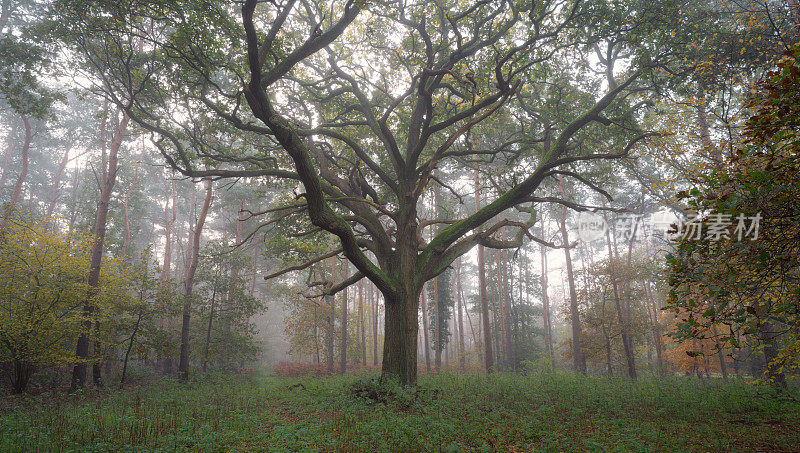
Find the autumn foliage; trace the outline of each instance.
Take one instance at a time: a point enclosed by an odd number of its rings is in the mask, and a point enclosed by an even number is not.
[[[797,302],[800,295],[800,174],[800,138],[797,134],[800,123],[800,47],[795,47],[767,74],[748,102],[752,114],[746,125],[742,142],[724,166],[703,176],[701,185],[679,195],[690,209],[709,216],[717,214],[757,216],[761,219],[757,236],[743,241],[732,231],[720,241],[682,239],[677,245],[677,252],[668,258],[671,267],[669,308],[679,317],[673,337],[685,341],[702,341],[708,338],[712,327],[721,323],[732,327],[716,336],[722,344],[735,348],[746,346],[762,352],[767,365],[764,373],[768,380],[783,384],[785,373],[800,366],[800,319]]]

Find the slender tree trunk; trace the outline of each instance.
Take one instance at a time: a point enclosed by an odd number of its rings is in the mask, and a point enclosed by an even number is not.
[[[171,178],[170,183],[172,191],[171,199],[172,205],[170,210],[170,198],[168,194],[164,207],[164,216],[165,244],[162,271],[160,277],[161,284],[165,283],[171,279],[172,245],[173,245],[172,230],[174,224],[176,220],[176,212],[175,203],[176,199],[175,188],[175,181]],[[173,366],[173,358],[171,353],[162,359],[162,373],[171,375]],[[166,327],[168,331],[172,332],[174,321],[173,316],[167,314],[165,318],[159,319],[159,323],[162,328]]]
[[[493,250],[491,254],[495,265],[496,289],[493,294],[496,294],[497,306],[496,316],[499,318],[497,324],[499,328],[499,333],[497,353],[497,365],[498,369],[502,370],[506,368],[508,363],[507,348],[508,344],[507,340],[505,302],[506,295],[503,290],[503,265],[501,258],[502,253],[498,250]]]
[[[319,336],[319,332],[317,318],[317,307],[315,304],[313,315],[313,331],[315,350],[315,364],[320,364],[320,353]]]
[[[124,222],[125,234],[122,249],[122,253],[123,259],[127,259],[128,253],[128,249],[130,242],[130,232],[129,209],[129,201],[132,193],[138,182],[140,173],[139,163],[137,163],[135,170],[133,181],[126,192],[123,200]],[[140,155],[140,162],[144,152],[144,144],[142,141],[142,151]]]
[[[564,247],[565,261],[566,270],[569,289],[570,303],[570,313],[572,329],[573,353],[573,362],[575,370],[580,372],[586,375],[586,362],[582,351],[581,332],[578,303],[571,257],[569,245],[569,236],[566,227],[566,207],[563,208],[560,220],[560,228],[562,243]],[[566,196],[563,183],[563,177],[559,177],[559,181],[562,198]]]
[[[210,310],[209,317],[206,334],[204,350],[204,357],[202,367],[203,372],[207,371],[207,366],[209,358],[210,346],[210,341],[212,329],[212,325],[215,312],[215,306],[219,275],[216,275],[214,281],[212,289],[212,297],[210,303]]]
[[[439,278],[437,277],[433,279],[433,303],[434,325],[434,359],[435,372],[439,373],[441,368],[442,354],[442,347],[440,331],[441,328],[440,323],[440,315],[439,292],[438,284]]]
[[[661,336],[660,324],[658,317],[658,308],[657,310],[655,299],[650,288],[649,283],[645,281],[644,284],[644,288],[648,306],[648,313],[652,312],[651,316],[651,322],[653,341],[656,351],[656,364],[659,375],[663,376],[666,370],[664,365],[663,356],[663,344]]]
[[[358,299],[359,303],[358,307],[359,325],[360,337],[361,341],[362,357],[362,363],[366,368],[367,364],[367,349],[366,344],[365,325],[364,302],[364,286],[363,279],[359,281],[358,292]]]
[[[453,309],[453,315],[450,321],[453,334],[453,341],[448,341],[448,347],[452,349],[453,359],[457,358],[458,354],[456,350],[458,342],[461,337],[461,333],[458,326],[458,322],[457,315],[460,310],[460,307],[456,300],[455,305],[456,305]]]
[[[541,280],[543,311],[544,337],[545,343],[545,350],[551,361],[554,369],[555,369],[555,355],[553,350],[552,335],[551,313],[550,308],[550,302],[548,292],[548,270],[547,255],[544,244],[540,245],[541,265],[542,269]],[[542,225],[543,236],[544,238],[544,228]]]
[[[77,195],[79,187],[79,177],[81,173],[81,169],[77,164],[73,177],[71,192],[70,196],[72,205],[68,227],[68,236],[71,236],[73,231],[77,216],[78,206]]]
[[[61,161],[54,177],[45,217],[48,221],[53,215],[58,197],[58,194],[60,187],[61,178],[68,162],[69,162],[69,147],[63,153]]]
[[[629,332],[629,324],[625,309],[623,308],[620,296],[619,285],[617,281],[618,274],[615,268],[614,262],[618,259],[618,255],[612,246],[611,233],[613,227],[606,229],[606,236],[609,264],[609,275],[612,286],[615,307],[618,319],[621,329],[621,337],[627,365],[628,376],[632,379],[636,379],[637,375],[632,343]],[[606,214],[603,214],[607,225],[609,224]]]
[[[176,212],[175,203],[176,199],[175,188],[175,181],[171,179],[172,197],[172,205],[170,210],[169,198],[165,203],[164,219],[165,233],[165,246],[161,279],[162,283],[168,281],[171,277],[172,240],[172,227],[176,219]]]
[[[129,341],[128,347],[127,347],[123,362],[123,367],[120,380],[119,388],[123,389],[126,377],[128,363],[131,350],[135,340],[135,337],[138,332],[139,327],[143,316],[143,312],[140,312],[138,316],[131,335]]]
[[[4,232],[18,202],[22,191],[22,187],[27,176],[29,161],[29,150],[32,137],[32,133],[30,123],[28,118],[23,115],[22,119],[25,131],[25,136],[21,152],[21,169],[13,189],[9,204],[5,215],[0,226],[0,232]]]
[[[605,326],[603,326],[603,331],[605,339],[606,362],[607,366],[607,373],[609,377],[613,374],[612,361],[612,354],[610,338],[608,336]]]
[[[456,300],[457,308],[457,324],[458,332],[459,354],[459,368],[462,372],[465,371],[466,365],[464,330],[463,317],[462,294],[461,271],[461,257],[459,257],[457,261],[456,270],[456,282],[457,302]]]
[[[434,323],[433,330],[434,363],[435,371],[437,374],[441,371],[443,346],[442,337],[442,311],[441,296],[440,291],[444,288],[440,288],[440,275],[433,279],[433,318]],[[432,189],[432,204],[430,207],[431,218],[441,218],[443,211],[441,203],[441,194],[438,186],[434,185]],[[434,236],[434,231],[438,232],[441,229],[436,225],[432,225],[430,229],[430,241]]]
[[[609,256],[609,274],[612,286],[615,308],[622,332],[621,333],[622,340],[627,366],[628,376],[634,380],[637,376],[631,342],[628,332],[628,328],[621,304],[616,270],[613,264],[615,258],[613,252],[609,232],[607,229],[606,233]]]
[[[726,368],[725,358],[722,347],[719,341],[718,332],[716,324],[712,322],[712,330],[714,337],[715,343],[717,347],[717,353],[720,364],[720,370],[724,380],[728,380],[727,366]]]
[[[480,307],[481,311],[481,320],[483,328],[484,365],[487,373],[492,372],[494,368],[494,360],[492,348],[491,326],[489,320],[488,299],[486,291],[486,282],[485,251],[483,245],[478,245],[477,253],[479,286]],[[479,173],[476,167],[474,174],[475,198],[475,205],[476,211],[480,209],[480,197],[479,192],[480,188],[479,181]],[[473,159],[477,159],[477,155],[473,155]]]
[[[189,336],[194,277],[198,266],[199,258],[200,241],[202,236],[202,230],[208,213],[212,198],[212,180],[207,178],[204,182],[206,188],[206,192],[203,204],[194,229],[191,249],[188,261],[184,283],[184,299],[181,330],[181,340],[179,360],[179,379],[184,382],[188,381],[189,367]]]
[[[758,324],[758,337],[763,346],[763,352],[765,363],[765,369],[764,374],[767,379],[780,390],[785,389],[787,386],[784,373],[780,364],[775,362],[778,356],[777,337],[771,321],[763,318]],[[761,310],[768,311],[760,307]]]
[[[484,253],[484,247],[479,244],[477,253],[478,257],[479,291],[481,309],[481,321],[483,329],[483,338],[482,345],[484,349],[484,364],[487,373],[494,371],[494,361],[492,343],[491,325],[489,317],[489,305],[488,296],[486,292],[486,269]]]
[[[463,290],[462,290],[460,278],[457,281],[457,290],[458,302],[460,306],[460,310],[462,307],[469,325],[472,339],[472,345],[477,348],[480,332],[481,327],[479,323],[477,335],[472,322],[472,321],[463,296]],[[459,271],[461,262],[459,257],[458,267]],[[459,273],[460,276],[460,270]]]
[[[697,124],[700,130],[701,147],[704,155],[712,160],[716,168],[719,168],[722,164],[722,160],[721,149],[716,148],[711,141],[710,127],[707,116],[707,102],[705,90],[704,86],[698,86],[698,93],[697,116]]]
[[[370,281],[369,289],[370,287],[370,295],[372,299],[374,296],[373,309],[373,317],[372,321],[373,335],[373,366],[377,367],[378,363],[378,312],[379,308],[378,291]]]
[[[509,369],[513,366],[514,360],[511,344],[511,294],[509,288],[509,278],[508,249],[503,249],[498,252],[498,267],[500,279],[499,282],[500,306],[502,333],[502,338],[504,354],[503,362],[505,367]],[[506,228],[502,227],[500,232],[502,241],[506,241]]]
[[[8,177],[10,164],[12,160],[12,153],[16,145],[15,138],[17,127],[15,124],[12,128],[8,136],[8,141],[7,146],[4,153],[3,162],[3,166],[2,173],[0,173],[0,197],[5,190],[5,185]]]
[[[449,370],[449,352],[451,348],[451,342],[448,342],[445,347],[444,352],[444,368],[445,370]],[[448,326],[448,330],[450,328],[449,325],[449,321],[447,322]],[[437,373],[439,372],[437,369]]]
[[[428,312],[427,298],[426,291],[423,289],[421,296],[422,311],[423,325],[423,339],[424,351],[426,367],[426,372],[430,373],[431,369],[430,356],[429,329]]]
[[[604,341],[606,360],[607,376],[613,376],[613,366],[611,340],[612,336],[609,332],[609,327],[606,322],[606,303],[607,301],[605,288],[601,288],[602,296],[602,301],[600,321],[600,326]]]
[[[343,374],[346,372],[347,362],[347,346],[348,334],[347,330],[348,314],[348,289],[346,286],[342,291],[342,334],[340,360],[340,373]],[[343,280],[348,278],[349,270],[349,262],[345,259],[342,264],[342,270]]]
[[[329,374],[333,374],[334,370],[334,339],[335,331],[334,327],[335,317],[335,298],[330,295],[325,295],[324,299],[328,304],[330,309],[327,320],[328,322],[328,330],[326,338],[326,357],[328,372]]]
[[[76,347],[76,356],[79,362],[74,366],[71,390],[84,387],[86,382],[86,363],[89,357],[89,343],[88,334],[92,325],[91,317],[94,310],[93,300],[99,288],[99,281],[109,205],[110,200],[116,180],[118,161],[118,155],[129,120],[127,114],[123,113],[122,119],[112,139],[108,154],[108,165],[103,167],[103,184],[100,195],[94,228],[94,234],[88,280],[89,292],[84,307],[84,314],[87,319],[84,323],[84,330],[79,337]],[[101,124],[102,156],[106,156],[105,134],[106,112],[104,114]],[[98,362],[97,367],[93,366],[93,378],[97,386],[100,380]],[[107,112],[107,104],[103,111]]]

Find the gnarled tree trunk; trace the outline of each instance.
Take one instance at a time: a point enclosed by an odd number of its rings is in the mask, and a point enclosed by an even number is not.
[[[382,378],[390,377],[405,385],[415,385],[417,378],[417,351],[418,317],[420,290],[407,292],[403,294],[391,295],[384,294],[385,302],[385,330],[384,349],[382,367]]]

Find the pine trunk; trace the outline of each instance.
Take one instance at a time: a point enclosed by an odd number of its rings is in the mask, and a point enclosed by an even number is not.
[[[360,338],[361,342],[362,358],[362,363],[365,367],[367,364],[367,353],[366,340],[365,329],[364,306],[364,284],[363,279],[359,281],[358,292],[358,299],[359,303],[358,307],[359,327]]]
[[[199,258],[200,241],[202,234],[202,230],[210,207],[212,196],[212,183],[211,179],[204,179],[206,193],[203,204],[194,229],[191,251],[189,252],[189,256],[184,283],[184,299],[181,330],[181,340],[179,360],[179,378],[184,382],[188,380],[189,369],[189,338],[191,311],[191,303],[193,295],[193,281],[198,266]]]
[[[348,334],[347,330],[348,314],[348,289],[346,286],[342,292],[342,319],[341,323],[342,327],[342,332],[340,350],[340,373],[343,374],[346,372],[347,362],[347,339]],[[349,262],[344,259],[342,272],[343,280],[347,278],[349,273]]]
[[[83,308],[84,316],[88,319],[84,320],[83,330],[78,339],[76,347],[76,357],[78,361],[73,369],[71,389],[74,390],[86,386],[87,362],[89,358],[89,341],[88,334],[92,326],[91,317],[95,307],[93,300],[99,289],[99,280],[110,199],[115,184],[118,164],[118,155],[129,120],[128,116],[123,113],[123,117],[116,130],[108,154],[108,166],[103,168],[103,184],[98,205],[94,228],[94,234],[88,280],[89,292]],[[105,159],[105,128],[106,116],[104,115],[101,125],[101,136],[103,151],[103,156]],[[99,363],[98,367],[93,367],[93,376],[95,383],[99,385]]]

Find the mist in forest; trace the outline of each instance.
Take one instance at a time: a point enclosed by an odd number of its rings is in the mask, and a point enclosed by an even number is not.
[[[402,1],[2,0],[0,9],[0,450],[65,450],[558,451],[588,450],[789,451],[800,449],[797,379],[800,360],[800,170],[797,165],[800,148],[800,9],[796,0],[699,2],[691,0]]]

